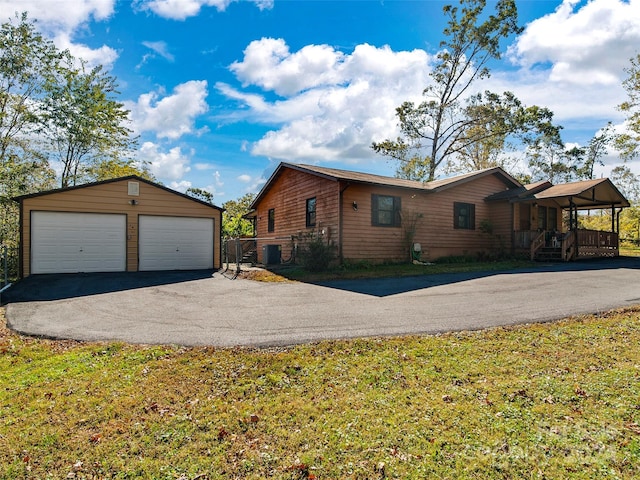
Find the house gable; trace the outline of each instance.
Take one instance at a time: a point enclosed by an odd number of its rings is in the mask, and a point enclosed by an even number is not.
[[[479,229],[481,220],[497,218],[495,229],[506,234],[511,220],[508,202],[491,205],[484,199],[495,194],[524,187],[500,168],[493,168],[427,183],[315,166],[281,163],[252,203],[257,225],[256,235],[264,243],[274,242],[281,245],[286,258],[291,238],[311,231],[305,224],[305,201],[312,197],[317,199],[317,223],[314,231],[322,234],[327,242],[336,245],[343,260],[400,261],[409,259],[409,249],[412,242],[421,243],[426,256],[433,258],[449,255],[471,254],[489,247],[489,239]],[[462,214],[467,215],[461,223],[453,218]]]
[[[290,168],[283,164],[277,170],[252,204],[255,221],[259,257],[264,245],[280,245],[284,258],[288,258],[294,244],[314,232],[320,232],[327,240],[337,245],[339,241],[339,208],[340,184],[337,180],[317,175],[295,168]],[[307,212],[308,202],[311,198],[314,209],[313,224],[309,224]]]

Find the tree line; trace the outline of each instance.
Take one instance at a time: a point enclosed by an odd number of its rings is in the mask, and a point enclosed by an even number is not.
[[[622,162],[612,169],[610,177],[632,203],[632,207],[623,211],[621,218],[622,237],[640,239],[640,177],[629,168],[627,162],[640,156],[640,54],[631,59],[623,85],[629,99],[616,107],[626,115],[625,133],[615,133],[612,124],[604,125],[585,146],[568,148],[562,139],[562,127],[553,122],[553,112],[542,106],[526,106],[511,92],[473,92],[475,82],[490,77],[489,62],[501,59],[500,42],[523,31],[518,25],[516,0],[497,0],[493,14],[486,11],[486,0],[459,0],[459,6],[446,5],[442,10],[448,20],[428,85],[423,92],[423,102],[405,102],[395,109],[400,133],[397,138],[374,142],[371,147],[376,152],[397,162],[396,177],[432,182],[441,173],[459,173],[499,166],[524,183],[546,179],[554,183],[593,179],[596,165],[603,166],[603,157],[612,150],[618,153]],[[602,218],[606,213],[583,218],[583,226],[592,227],[611,220]]]
[[[104,71],[102,66],[90,67],[81,59],[74,58],[68,50],[59,50],[52,41],[42,36],[25,12],[0,26],[0,244],[12,247],[18,244],[18,212],[13,197],[58,187],[64,187],[131,174],[153,179],[146,164],[133,161],[137,140],[127,126],[128,112],[117,98],[118,93],[116,79]]]
[[[630,99],[617,107],[627,114],[628,131],[623,134],[615,134],[611,125],[604,125],[585,147],[567,148],[561,137],[562,126],[553,122],[553,112],[542,106],[526,106],[511,92],[473,92],[475,82],[490,77],[489,63],[502,57],[500,42],[523,31],[518,25],[516,0],[498,0],[492,13],[486,11],[486,0],[460,0],[459,6],[446,5],[442,10],[448,20],[430,78],[430,84],[424,90],[422,103],[405,102],[396,109],[400,136],[373,143],[372,150],[397,161],[397,177],[431,182],[441,173],[464,172],[500,166],[525,183],[544,179],[555,183],[595,178],[595,166],[603,164],[602,160],[611,148],[619,153],[622,163],[613,169],[612,178],[633,201],[639,201],[638,178],[628,167],[627,162],[640,154],[640,55],[631,61],[631,65],[627,70],[628,78],[623,85]]]

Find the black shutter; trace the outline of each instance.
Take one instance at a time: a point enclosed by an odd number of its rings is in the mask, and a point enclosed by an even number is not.
[[[470,204],[468,205],[469,211],[469,228],[473,230],[475,230],[475,204]]]

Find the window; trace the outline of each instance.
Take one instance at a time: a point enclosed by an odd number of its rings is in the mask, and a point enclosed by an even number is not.
[[[268,214],[268,232],[274,232],[275,230],[275,209],[269,209]]]
[[[538,206],[538,230],[553,230],[557,229],[557,209],[554,207],[550,207]]]
[[[458,202],[454,202],[454,228],[459,229],[468,229],[475,230],[475,205],[473,204]]]
[[[544,230],[546,229],[547,221],[547,208],[539,205],[538,210],[538,229],[540,230]]]
[[[312,227],[316,225],[316,198],[314,197],[306,200],[306,227]]]
[[[373,194],[372,197],[372,225],[377,226],[384,226],[399,227],[401,224],[401,218],[400,214],[401,206],[401,201],[400,197],[380,195]]]
[[[548,209],[547,228],[550,230],[556,230],[557,228],[557,209],[553,207],[549,207]]]

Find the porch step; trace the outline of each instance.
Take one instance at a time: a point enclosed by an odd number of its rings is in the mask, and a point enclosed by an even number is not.
[[[246,252],[245,251],[242,257],[242,263],[257,263],[257,251],[255,250],[250,250]]]
[[[536,252],[535,259],[537,261],[562,261],[562,248],[558,247],[542,247]]]

